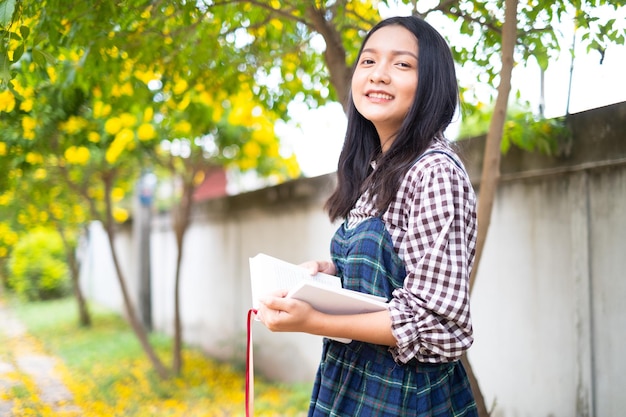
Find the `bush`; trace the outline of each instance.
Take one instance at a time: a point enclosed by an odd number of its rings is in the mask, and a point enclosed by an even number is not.
[[[65,256],[62,239],[57,232],[47,229],[38,229],[22,236],[14,248],[9,261],[9,271],[8,284],[11,289],[21,297],[30,300],[41,300],[62,297],[67,291],[69,280],[69,269],[65,260]]]

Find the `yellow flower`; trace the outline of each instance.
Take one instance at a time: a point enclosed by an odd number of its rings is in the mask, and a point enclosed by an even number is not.
[[[22,110],[26,112],[30,112],[32,109],[34,104],[34,100],[30,98],[29,99],[25,99],[20,105],[20,110]]]
[[[81,223],[85,221],[85,212],[82,206],[78,205],[74,205],[72,213],[76,222]]]
[[[138,131],[138,136],[139,140],[144,141],[150,140],[155,138],[156,136],[156,131],[153,125],[148,123],[144,123],[139,126]]]
[[[79,132],[87,125],[87,121],[84,118],[75,116],[70,116],[67,121],[63,122],[60,127],[65,133],[70,134],[75,134]]]
[[[37,124],[37,123],[35,119],[29,116],[26,116],[22,118],[22,128],[25,130],[34,130]]]
[[[133,94],[134,90],[131,83],[128,82],[121,85],[117,84],[113,85],[112,92],[111,90],[111,95],[114,97],[120,97],[124,95],[126,96],[130,96]]]
[[[177,109],[181,111],[183,111],[187,108],[190,103],[190,96],[189,94],[185,94],[183,97],[183,98],[176,106]]]
[[[0,156],[3,156],[7,154],[7,150],[6,143],[4,142],[0,142]]]
[[[15,98],[13,94],[10,90],[7,90],[0,92],[0,111],[4,111],[8,113],[12,111],[14,111],[13,110],[15,106]]]
[[[114,187],[111,192],[111,197],[113,202],[117,202],[121,201],[124,197],[125,193],[123,189],[119,187]]]
[[[88,133],[88,140],[93,143],[97,143],[100,142],[101,138],[100,134],[94,131],[92,131]]]
[[[256,159],[246,158],[242,158],[244,159],[240,159],[237,163],[237,165],[241,171],[246,171],[256,167]]]
[[[4,238],[5,243],[6,243],[9,245],[14,245],[17,243],[18,239],[18,234],[15,232],[9,232]]]
[[[185,135],[191,132],[191,128],[192,128],[191,124],[187,121],[185,120],[181,120],[183,121],[178,122],[174,125],[174,129],[175,133],[183,135]]]
[[[32,152],[28,152],[26,156],[26,162],[27,162],[32,165],[39,164],[43,163],[43,159],[42,155],[37,153]]]
[[[57,75],[56,71],[54,67],[48,67],[47,66],[46,71],[49,77],[51,83],[53,84],[55,83],[57,79]]]
[[[179,79],[175,84],[173,88],[173,90],[174,94],[179,95],[185,92],[188,88],[188,84],[186,80],[182,79]]]
[[[109,147],[106,152],[105,157],[108,163],[113,164],[115,163],[121,154],[134,139],[134,133],[130,129],[126,128],[118,132],[115,137],[113,141]]]
[[[0,195],[0,206],[5,206],[9,204],[13,199],[13,193],[10,191],[8,191]]]
[[[37,123],[35,119],[29,116],[24,116],[22,119],[23,137],[24,139],[31,140],[35,138],[35,135],[34,130],[36,127]]]
[[[111,105],[109,104],[105,104],[101,101],[97,101],[94,105],[93,112],[94,117],[98,118],[107,117],[111,112]]]
[[[120,119],[123,126],[129,128],[135,125],[137,121],[137,118],[133,115],[127,112],[120,114]]]
[[[119,207],[115,207],[113,210],[113,217],[118,223],[122,223],[126,221],[129,217],[129,215],[128,211],[124,209]]]
[[[86,165],[90,158],[90,152],[88,148],[81,146],[72,146],[67,148],[64,155],[68,163],[78,165]]]
[[[197,186],[201,184],[204,181],[205,177],[206,176],[204,171],[199,171],[194,175],[193,184]]]
[[[258,158],[261,154],[262,151],[260,146],[257,142],[253,141],[247,141],[243,146],[242,151],[243,155],[247,158]]]
[[[147,107],[144,111],[143,118],[143,122],[146,123],[152,121],[154,115],[154,111],[152,107]]]
[[[105,126],[104,127],[106,132],[112,135],[116,134],[121,130],[122,126],[122,122],[120,118],[118,117],[112,117],[105,122]]]
[[[35,179],[38,180],[42,180],[46,178],[47,176],[47,171],[43,168],[37,168],[39,169],[35,170],[34,174],[33,174]]]

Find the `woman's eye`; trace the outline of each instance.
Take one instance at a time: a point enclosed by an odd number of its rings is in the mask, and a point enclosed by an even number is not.
[[[361,64],[368,65],[370,65],[374,63],[374,61],[373,60],[368,58],[364,58],[363,60],[362,58]]]

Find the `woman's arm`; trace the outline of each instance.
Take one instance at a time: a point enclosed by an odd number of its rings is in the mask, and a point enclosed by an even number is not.
[[[391,319],[387,310],[371,313],[348,315],[333,315],[322,313],[311,307],[308,303],[298,300],[285,297],[287,291],[280,291],[268,296],[261,298],[259,309],[260,320],[264,323],[269,330],[276,332],[303,332],[320,336],[344,338],[382,345],[395,346],[396,342],[391,330]]]

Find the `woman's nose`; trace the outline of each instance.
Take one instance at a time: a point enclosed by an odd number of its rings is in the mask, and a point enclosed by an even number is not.
[[[390,81],[389,73],[385,67],[381,65],[382,66],[376,66],[376,67],[372,69],[369,79],[371,83],[381,83],[388,84]]]

